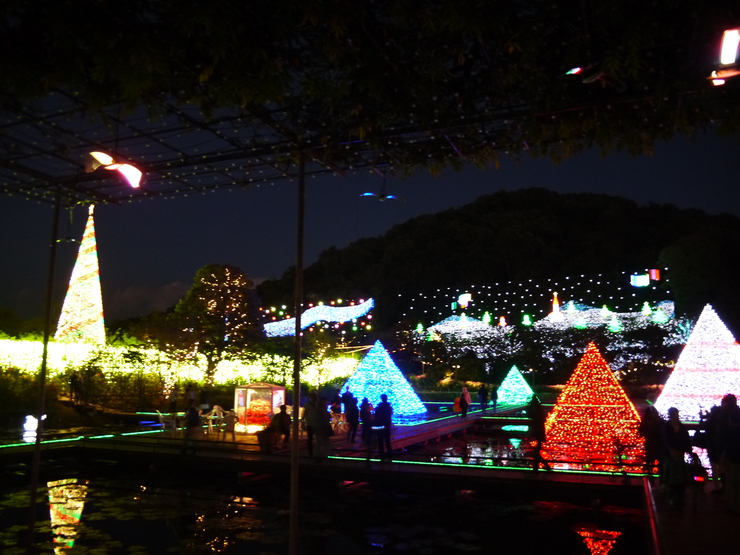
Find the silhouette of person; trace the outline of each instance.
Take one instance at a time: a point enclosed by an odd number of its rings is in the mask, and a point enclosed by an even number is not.
[[[327,457],[330,451],[330,437],[334,434],[331,426],[327,398],[321,397],[317,401],[315,416],[314,432],[316,439],[316,448],[314,453],[317,458],[322,458]]]
[[[344,392],[342,394],[340,399],[344,407],[344,412],[348,411],[347,410],[347,406],[351,399],[355,398],[354,397],[350,391],[349,388],[350,387],[346,387]]]
[[[345,404],[345,416],[348,427],[347,434],[347,441],[354,442],[356,437],[360,415],[357,403],[357,399],[352,396]]]
[[[460,397],[460,402],[461,416],[464,420],[466,418],[468,410],[471,404],[471,397],[466,387],[462,387],[462,393]]]
[[[292,420],[286,409],[286,405],[281,405],[278,412],[273,416],[270,424],[274,432],[278,437],[278,441],[281,436],[283,439],[283,444],[288,444],[290,436],[290,431]]]
[[[638,430],[645,440],[645,471],[648,475],[652,475],[657,460],[658,470],[658,474],[661,474],[663,453],[663,429],[664,421],[654,406],[650,405],[644,409],[643,415]]]
[[[481,410],[485,410],[486,406],[487,406],[489,393],[487,388],[485,384],[481,384],[480,388],[479,388],[477,393],[480,406]]]
[[[307,448],[309,456],[312,456],[314,452],[314,437],[317,424],[318,397],[317,393],[313,391],[309,393],[309,398],[304,407],[304,412],[303,416],[305,424],[305,428],[307,436]]]
[[[81,379],[79,374],[75,370],[72,374],[70,378],[70,398],[73,404],[77,404],[80,400],[80,389]]]
[[[534,455],[533,470],[537,471],[541,464],[548,470],[551,469],[547,462],[542,460],[541,453],[542,444],[546,441],[545,423],[546,417],[545,411],[537,395],[533,395],[527,408],[527,415],[530,420],[529,429],[529,435],[536,443],[534,450]]]
[[[187,386],[186,392],[187,404],[188,409],[196,404],[196,395],[197,395],[195,387],[192,383]]]
[[[725,471],[721,463],[722,451],[720,441],[719,433],[721,414],[721,407],[717,405],[710,409],[705,419],[700,425],[703,432],[705,443],[704,448],[706,448],[712,471],[712,478],[713,486],[712,493],[721,493],[723,485],[721,475]],[[702,445],[696,445],[702,448]],[[693,439],[696,439],[696,434]]]
[[[337,414],[342,412],[342,399],[339,394],[339,392],[337,392],[332,399],[330,405],[330,410],[332,414]]]
[[[687,427],[680,421],[679,410],[675,407],[670,407],[668,411],[668,421],[663,423],[664,459],[662,471],[663,483],[666,487],[671,508],[681,510],[685,503],[685,495],[686,487],[691,477],[689,467],[685,460],[685,454],[693,452],[690,438]]]
[[[182,455],[187,452],[188,448],[192,449],[192,453],[196,454],[196,440],[202,431],[201,412],[197,407],[191,406],[188,410],[185,418],[186,422],[186,426],[184,440],[184,445],[182,451]]]
[[[464,396],[461,396],[459,405],[460,409],[461,418],[466,419],[469,406],[468,402],[467,401]]]
[[[377,431],[378,439],[379,454],[381,460],[390,460],[392,451],[391,442],[391,430],[393,410],[389,402],[386,394],[381,394],[381,401],[375,409],[373,419],[373,428]]]
[[[360,406],[360,418],[362,425],[362,442],[364,447],[369,451],[372,445],[373,429],[373,407],[366,396],[364,397]]]
[[[231,441],[234,442],[236,441],[235,431],[236,419],[236,414],[234,410],[230,410],[224,414],[224,418],[223,439],[226,440],[227,434],[231,434]]]
[[[174,416],[177,411],[177,402],[179,395],[179,388],[177,384],[175,384],[170,392],[168,399],[169,403],[169,413]]]
[[[725,507],[728,512],[736,514],[740,513],[740,408],[737,404],[736,395],[728,394],[723,397],[721,404],[721,414],[719,434],[722,452],[721,459],[724,468],[723,485]]]

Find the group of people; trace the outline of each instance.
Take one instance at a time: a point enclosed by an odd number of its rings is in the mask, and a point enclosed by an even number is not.
[[[215,425],[214,427],[213,420],[209,426],[209,431],[214,431],[216,439],[221,439],[222,433],[224,442],[229,436],[232,442],[236,442],[236,414],[234,410],[224,410],[220,405],[214,405],[210,411],[204,413],[202,409],[195,405],[190,405],[185,412],[184,421],[184,443],[182,451],[185,454],[189,448],[194,454],[196,450],[196,441],[202,435],[203,431],[204,419],[214,419]]]
[[[338,419],[341,413],[347,425],[346,440],[350,442],[356,442],[358,429],[361,423],[361,440],[364,447],[370,452],[373,447],[373,440],[377,439],[379,453],[381,459],[391,459],[391,430],[393,410],[386,394],[382,394],[380,403],[374,409],[367,396],[359,403],[348,387],[340,396],[337,392],[330,404],[326,397],[319,397],[316,392],[311,392],[304,406],[303,420],[307,438],[309,456],[324,457],[328,455],[330,444],[330,438],[335,432],[331,424],[331,418]]]
[[[311,392],[303,408],[302,423],[307,436],[307,446],[309,455],[319,458],[328,456],[330,449],[330,439],[335,433],[331,419],[337,420],[340,413],[346,425],[346,441],[356,442],[359,431],[363,446],[371,453],[376,442],[381,459],[391,459],[391,433],[393,410],[386,394],[381,395],[381,400],[375,408],[366,396],[360,403],[347,388],[342,395],[337,394],[330,403],[326,397],[319,397],[316,392]],[[234,442],[236,415],[233,411],[224,411],[217,405],[205,412],[197,401],[197,394],[194,386],[188,386],[185,396],[184,434],[185,444],[183,451],[190,449],[195,450],[195,440],[203,432],[203,418],[218,416],[219,434],[223,430],[224,440],[230,434]],[[262,451],[270,454],[278,442],[286,446],[290,440],[293,420],[285,405],[280,405],[279,410],[270,416],[269,425],[263,430],[257,433],[258,443]],[[179,388],[174,386],[168,397],[170,411],[173,415],[177,414],[177,405],[179,394]]]
[[[463,386],[461,395],[455,399],[453,406],[453,411],[460,413],[462,419],[467,419],[467,414],[473,404],[472,399],[467,387]],[[492,388],[490,392],[484,383],[481,385],[477,392],[478,399],[481,411],[487,409],[489,400],[489,393],[492,403],[493,413],[497,413],[497,388]]]
[[[653,406],[646,407],[638,430],[645,439],[646,471],[652,473],[657,466],[660,475],[661,485],[666,491],[672,508],[680,509],[684,506],[687,486],[693,482],[696,474],[705,472],[697,456],[693,451],[693,445],[706,449],[711,467],[714,486],[713,492],[724,493],[727,509],[740,514],[740,409],[735,394],[726,394],[719,405],[712,408],[700,424],[700,430],[695,434],[693,442],[686,425],[681,422],[679,411],[675,406],[668,409],[668,420],[664,420]]]

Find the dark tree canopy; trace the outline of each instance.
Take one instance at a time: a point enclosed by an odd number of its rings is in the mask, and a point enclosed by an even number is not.
[[[498,153],[527,150],[559,160],[592,145],[649,153],[654,141],[679,133],[690,134],[716,120],[727,131],[737,131],[740,113],[736,99],[737,83],[712,88],[707,77],[716,64],[722,30],[740,25],[740,5],[736,1],[642,0],[545,2],[446,0],[419,2],[384,0],[369,2],[287,0],[283,2],[228,0],[128,0],[122,3],[99,0],[8,0],[0,13],[0,101],[8,108],[60,88],[85,98],[92,109],[122,100],[127,106],[147,105],[155,113],[163,101],[198,105],[208,115],[226,107],[240,107],[295,142],[321,149],[323,159],[347,166],[366,160],[369,149],[376,167],[390,165],[401,171],[494,162]],[[578,75],[565,74],[576,65],[585,69]]]

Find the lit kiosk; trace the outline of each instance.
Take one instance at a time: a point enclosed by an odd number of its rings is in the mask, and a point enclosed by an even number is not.
[[[264,428],[269,424],[272,414],[279,412],[279,407],[285,403],[285,387],[281,386],[263,383],[254,383],[236,387],[234,404],[237,418],[237,430],[249,433],[254,433]]]

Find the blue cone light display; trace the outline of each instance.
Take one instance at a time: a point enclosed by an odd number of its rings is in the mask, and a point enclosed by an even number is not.
[[[366,396],[375,408],[379,402],[381,394],[385,393],[393,408],[394,416],[409,416],[421,414],[426,412],[426,408],[400,370],[392,360],[380,341],[377,341],[360,363],[343,388],[348,387],[351,393],[360,401]]]
[[[497,390],[497,402],[502,405],[524,405],[529,403],[534,392],[516,366],[514,364]]]

